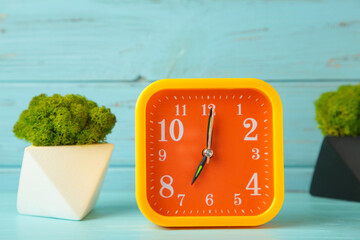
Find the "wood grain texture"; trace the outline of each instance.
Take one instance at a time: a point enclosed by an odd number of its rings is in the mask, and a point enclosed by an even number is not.
[[[359,14],[360,2],[356,0],[340,1],[335,0],[323,1],[184,1],[157,1],[141,0],[137,1],[91,0],[59,1],[55,2],[39,0],[13,1],[0,0],[0,80],[9,81],[15,80],[22,81],[78,81],[101,80],[117,81],[135,79],[141,76],[146,79],[154,80],[163,78],[200,77],[255,77],[263,79],[351,79],[360,77],[360,19]]]
[[[85,239],[89,240],[96,239],[154,239],[158,240],[181,239],[195,240],[202,239],[225,239],[229,240],[236,239],[260,239],[264,240],[283,239],[289,240],[302,239],[358,239],[360,232],[359,224],[360,218],[360,211],[358,203],[320,198],[315,198],[305,193],[286,193],[282,210],[273,220],[262,226],[254,228],[225,228],[221,229],[213,228],[170,228],[158,227],[147,220],[137,208],[134,193],[128,192],[117,192],[105,191],[100,196],[98,203],[93,211],[82,221],[70,221],[38,217],[24,216],[16,213],[16,193],[0,193],[0,231],[2,238],[7,240],[18,239],[36,240],[47,239],[57,240],[70,239]]]
[[[0,83],[0,166],[20,167],[21,162],[24,149],[29,144],[15,138],[11,130],[14,124],[17,120],[22,110],[26,109],[28,104],[32,97],[41,93],[46,93],[50,95],[54,93],[58,93],[62,94],[73,93],[84,95],[100,104],[111,108],[117,118],[117,122],[112,134],[109,135],[108,141],[115,144],[115,148],[111,160],[111,166],[134,166],[135,153],[134,124],[134,109],[137,97],[148,84],[140,82],[120,83],[100,83],[91,84],[73,83],[21,83],[17,84],[5,83]],[[320,95],[324,91],[334,90],[341,84],[353,84],[357,82],[346,81],[318,82],[314,81],[286,82],[269,81],[275,88],[278,92],[282,100],[284,111],[284,141],[285,163],[285,167],[313,167],[323,138],[317,127],[315,120],[314,102]]]
[[[320,132],[316,127],[313,102],[322,92],[336,89],[340,84],[356,84],[360,78],[360,19],[359,14],[360,2],[356,0],[340,1],[335,0],[321,1],[265,1],[261,0],[247,1],[189,1],[185,0],[165,1],[140,0],[136,1],[92,0],[59,1],[53,2],[40,0],[12,1],[0,0],[0,190],[16,191],[18,171],[26,143],[16,139],[11,131],[13,125],[32,97],[40,93],[78,93],[112,109],[119,121],[107,140],[115,145],[105,189],[133,189],[134,145],[134,108],[137,96],[151,81],[163,78],[230,77],[254,77],[267,80],[274,86],[281,96],[284,108],[284,142],[287,189],[304,191],[307,187],[322,139]]]

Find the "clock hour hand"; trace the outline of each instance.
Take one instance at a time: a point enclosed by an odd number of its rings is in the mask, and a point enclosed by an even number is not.
[[[208,123],[207,132],[207,143],[206,141],[207,148],[204,149],[202,155],[203,153],[203,157],[195,172],[191,185],[195,182],[198,177],[203,169],[207,161],[208,163],[213,154],[213,151],[211,150],[212,136],[213,126],[214,112],[212,108],[210,110]]]
[[[204,156],[201,161],[196,170],[195,174],[191,183],[191,185],[195,182],[198,177],[203,169],[205,164],[206,164],[207,157],[205,156]]]

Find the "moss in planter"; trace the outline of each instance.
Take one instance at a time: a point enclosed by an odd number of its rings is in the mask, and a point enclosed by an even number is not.
[[[360,85],[352,86],[348,85],[339,87],[337,91],[327,92],[323,93],[320,97],[315,103],[316,111],[316,118],[319,127],[324,135],[341,136],[356,136],[360,135]]]
[[[30,142],[35,146],[49,146],[64,145],[89,144],[101,142],[105,140],[106,135],[110,133],[115,124],[116,120],[115,115],[111,113],[110,109],[103,107],[98,107],[96,103],[87,99],[83,96],[70,94],[65,96],[55,94],[50,97],[44,94],[33,97],[28,108],[22,112],[18,121],[14,126],[13,131],[16,137]]]

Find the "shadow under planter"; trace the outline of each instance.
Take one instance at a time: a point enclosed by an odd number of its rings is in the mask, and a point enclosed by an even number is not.
[[[360,201],[360,137],[340,137],[328,136],[324,138],[315,169],[311,185],[310,193],[315,196],[325,197],[353,201]]]

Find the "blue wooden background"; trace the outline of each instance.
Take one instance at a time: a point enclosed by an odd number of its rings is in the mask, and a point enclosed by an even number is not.
[[[116,114],[118,121],[108,141],[114,143],[115,147],[104,188],[134,191],[134,107],[138,94],[152,81],[164,78],[253,77],[265,80],[274,86],[281,96],[284,108],[284,137],[286,190],[307,191],[322,138],[314,119],[314,102],[322,92],[336,89],[341,84],[357,84],[360,78],[360,1],[355,0],[341,1],[336,0],[322,1],[230,1],[142,0],[134,1],[98,0],[46,1],[42,0],[0,0],[0,191],[16,191],[23,152],[28,143],[15,139],[11,130],[19,115],[33,96],[42,93],[74,93],[81,94],[108,107]]]

